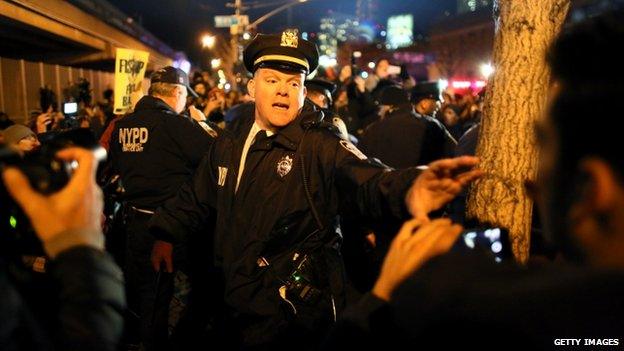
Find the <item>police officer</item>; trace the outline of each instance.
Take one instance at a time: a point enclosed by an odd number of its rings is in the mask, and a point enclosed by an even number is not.
[[[305,85],[307,92],[307,98],[311,100],[314,104],[323,109],[331,109],[333,105],[332,96],[336,89],[336,84],[325,79],[320,78],[305,80]]]
[[[382,113],[381,119],[371,124],[365,131],[360,140],[359,146],[368,156],[378,158],[384,163],[394,168],[404,168],[427,164],[433,161],[447,157],[445,141],[441,136],[441,129],[433,122],[422,116],[415,113],[410,101],[408,92],[399,86],[387,86],[380,92],[379,102]]]
[[[234,324],[241,333],[238,339],[246,347],[307,349],[315,346],[344,305],[344,276],[338,248],[340,240],[333,223],[342,206],[349,204],[365,219],[390,220],[404,218],[409,212],[420,216],[432,208],[423,208],[413,199],[423,196],[436,198],[447,196],[472,179],[474,173],[463,173],[458,180],[444,170],[422,172],[426,177],[410,186],[420,171],[416,169],[393,171],[371,162],[355,146],[337,136],[331,124],[322,122],[322,114],[315,110],[303,108],[306,94],[304,78],[318,66],[318,52],[315,45],[298,37],[297,30],[288,30],[278,35],[257,35],[244,51],[244,65],[254,75],[247,85],[249,93],[255,98],[255,117],[246,123],[238,137],[218,139],[195,174],[192,184],[183,187],[176,197],[160,208],[150,222],[151,232],[159,238],[175,241],[198,229],[203,219],[216,213],[215,247],[218,264],[222,267],[225,279],[225,301],[233,310]],[[441,187],[439,192],[428,191],[430,181],[438,181],[445,174],[451,187]],[[475,165],[474,159],[451,160],[452,167]]]
[[[355,138],[349,135],[346,125],[342,118],[334,112],[332,95],[336,89],[336,84],[325,79],[321,78],[315,78],[317,79],[306,80],[305,85],[307,92],[307,99],[316,105],[325,115],[326,120],[334,125],[340,133],[340,135],[343,139],[358,142]]]
[[[436,142],[425,144],[423,150],[423,155],[436,155],[436,146],[440,143],[444,144],[444,157],[451,157],[457,144],[457,142],[451,135],[443,124],[434,117],[439,108],[440,89],[437,82],[424,82],[416,85],[412,90],[411,99],[416,115],[428,124],[428,134]]]
[[[133,113],[117,122],[111,138],[110,157],[113,171],[120,175],[125,192],[124,198],[128,216],[127,226],[126,273],[130,297],[138,294],[138,310],[140,317],[141,341],[147,350],[166,348],[168,311],[172,282],[170,274],[158,274],[162,266],[152,267],[150,257],[155,239],[148,234],[147,222],[157,207],[175,195],[181,184],[188,181],[217,135],[217,128],[206,121],[203,113],[193,107],[189,107],[192,119],[182,115],[188,93],[196,95],[189,85],[188,77],[184,71],[168,66],[157,71],[152,75],[149,93],[138,102]],[[158,249],[170,252],[174,249],[169,243],[157,243]],[[164,270],[169,273],[173,271],[173,263],[170,259],[165,265]],[[174,257],[178,262],[182,257]]]

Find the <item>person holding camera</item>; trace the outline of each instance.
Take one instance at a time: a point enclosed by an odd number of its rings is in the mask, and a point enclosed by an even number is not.
[[[365,87],[368,92],[373,92],[377,86],[380,81],[387,79],[392,75],[389,71],[390,63],[387,58],[379,58],[375,63],[375,68],[373,74],[369,75],[366,79],[365,83]]]
[[[19,286],[15,284],[9,264],[0,258],[0,313],[3,319],[0,325],[0,350],[116,350],[123,328],[123,313],[125,306],[122,274],[112,259],[104,250],[104,238],[101,230],[102,194],[95,180],[97,161],[92,152],[78,148],[69,148],[58,152],[57,157],[66,163],[77,162],[77,168],[66,186],[52,195],[43,195],[32,188],[27,177],[15,167],[8,167],[2,170],[2,177],[9,194],[20,206],[28,217],[47,254],[52,260],[48,267],[49,273],[58,288],[55,292],[41,290],[40,294],[55,294],[56,305],[46,307],[54,312],[52,327],[44,327],[41,320],[34,315],[27,299],[23,296]]]
[[[414,169],[394,171],[370,160],[348,141],[340,138],[331,124],[322,121],[323,114],[306,101],[305,77],[318,66],[318,50],[314,44],[299,37],[297,30],[287,30],[277,35],[257,35],[244,51],[244,65],[254,75],[246,87],[255,100],[254,118],[244,121],[239,134],[217,140],[202,162],[191,184],[184,185],[176,197],[159,209],[150,222],[150,230],[157,238],[172,242],[183,240],[188,234],[198,231],[207,219],[216,217],[214,240],[216,261],[223,271],[225,282],[225,301],[231,310],[231,330],[238,333],[228,340],[238,340],[243,348],[314,348],[345,305],[345,281],[340,248],[341,238],[335,226],[336,217],[347,205],[363,220],[398,221],[410,214],[421,217],[481,174],[476,170],[455,174],[451,172],[463,166],[469,168],[478,162],[473,157],[450,160],[431,172]]]
[[[613,51],[612,44],[624,41],[624,12],[620,10],[591,18],[584,22],[569,27],[552,43],[546,59],[553,75],[547,117],[536,125],[536,140],[541,147],[537,183],[528,187],[540,210],[545,232],[567,260],[537,268],[518,267],[512,264],[495,265],[490,259],[474,253],[447,253],[459,238],[463,228],[446,220],[406,222],[394,241],[379,278],[371,293],[359,302],[333,332],[326,349],[393,347],[415,347],[434,344],[438,348],[458,349],[549,349],[564,345],[591,348],[621,348],[624,338],[624,196],[624,162],[618,128],[604,128],[604,123],[589,123],[588,116],[602,116],[602,122],[613,123],[622,112],[611,102],[624,94],[622,52]],[[574,52],[591,52],[588,56],[580,57]]]

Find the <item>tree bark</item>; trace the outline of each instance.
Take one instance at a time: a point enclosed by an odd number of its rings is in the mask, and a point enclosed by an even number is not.
[[[534,140],[533,125],[540,118],[546,103],[550,73],[545,61],[546,49],[559,32],[570,6],[570,0],[499,0],[494,3],[495,32],[493,56],[494,73],[490,78],[486,94],[477,152],[481,160],[480,166],[487,174],[473,186],[469,195],[466,217],[508,229],[515,258],[524,264],[527,260],[530,242],[532,202],[528,197],[524,185],[527,180],[535,180],[538,151]]]

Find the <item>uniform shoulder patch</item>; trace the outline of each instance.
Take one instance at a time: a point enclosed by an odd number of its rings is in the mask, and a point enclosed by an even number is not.
[[[367,156],[363,153],[354,145],[350,142],[346,140],[340,140],[340,145],[348,151],[357,157],[361,160],[366,160]]]
[[[219,133],[206,122],[204,121],[202,121],[198,123],[206,132],[208,134],[213,138],[217,138]]]

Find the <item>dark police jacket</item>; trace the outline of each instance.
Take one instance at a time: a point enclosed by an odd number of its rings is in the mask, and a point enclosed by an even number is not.
[[[376,121],[366,129],[358,144],[368,156],[377,158],[386,164],[394,168],[404,168],[427,164],[433,161],[451,156],[455,146],[455,142],[445,129],[432,118],[415,113],[410,104],[406,104],[391,112],[386,118]]]
[[[125,199],[130,205],[144,209],[153,210],[175,194],[182,183],[189,180],[214,139],[192,119],[177,114],[163,100],[150,96],[144,96],[137,104],[133,113],[117,121],[110,142],[110,156],[113,172],[120,174],[125,191]],[[217,127],[210,125],[216,131]]]
[[[235,188],[242,150],[254,119],[247,119],[239,134],[217,140],[198,169],[191,184],[184,185],[176,197],[159,209],[151,221],[151,230],[157,237],[171,241],[183,239],[188,233],[199,229],[205,219],[216,211],[217,219],[215,238],[217,264],[222,266],[225,277],[225,300],[240,314],[258,322],[249,328],[255,335],[245,334],[245,343],[268,342],[288,326],[290,318],[296,312],[280,297],[279,288],[285,284],[297,258],[323,247],[329,251],[337,236],[332,225],[342,205],[349,199],[361,217],[377,220],[406,218],[405,193],[418,173],[416,169],[393,171],[370,161],[351,144],[339,138],[322,119],[322,114],[317,111],[307,111],[271,137],[265,138],[258,136],[249,150],[245,168],[237,192]],[[315,286],[331,291],[336,308],[340,309],[340,292],[343,280],[341,259],[335,249],[333,257],[323,259],[325,282],[314,282]],[[305,313],[296,305],[298,317]]]

